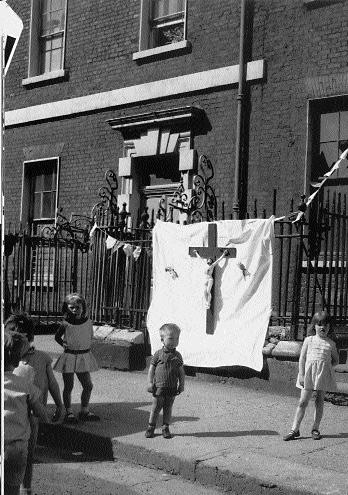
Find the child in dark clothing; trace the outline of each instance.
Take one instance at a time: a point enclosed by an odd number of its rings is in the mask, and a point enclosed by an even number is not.
[[[148,391],[153,394],[153,400],[148,427],[145,433],[146,438],[150,438],[154,437],[157,419],[161,410],[163,409],[163,421],[162,434],[165,439],[171,439],[171,434],[169,428],[175,396],[184,391],[185,376],[182,355],[175,350],[179,342],[180,329],[176,324],[169,323],[163,325],[160,329],[161,340],[163,344],[163,348],[155,352],[151,360],[148,375]]]
[[[40,400],[40,390],[31,382],[25,378],[14,375],[14,369],[18,366],[21,355],[29,348],[29,344],[25,336],[18,333],[9,331],[4,333],[4,446],[4,492],[7,495],[19,495],[20,491],[20,486],[23,481],[26,467],[28,448],[28,443],[31,431],[29,417],[29,410],[42,421],[47,422],[48,420],[45,409]]]

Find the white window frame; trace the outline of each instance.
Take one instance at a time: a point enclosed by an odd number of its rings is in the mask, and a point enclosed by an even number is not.
[[[65,21],[63,38],[62,57],[62,69],[57,70],[40,74],[40,31],[41,17],[40,10],[41,0],[31,0],[30,40],[29,47],[28,77],[22,81],[22,86],[33,84],[65,77],[67,72],[64,68],[65,58],[66,36],[68,0],[65,0],[66,3],[65,8]]]
[[[56,193],[55,210],[55,214],[54,219],[50,218],[46,220],[53,220],[52,226],[56,226],[57,218],[56,212],[58,207],[59,185],[60,163],[60,157],[54,156],[56,157],[50,157],[23,161],[22,182],[21,207],[20,210],[20,222],[24,225],[28,224],[29,218],[29,206],[31,205],[30,190],[30,180],[28,170],[36,164],[40,162],[47,161],[56,161]]]
[[[185,51],[191,47],[190,43],[187,39],[187,6],[188,0],[184,0],[184,37],[183,41],[177,42],[162,46],[156,47],[151,47],[151,0],[141,0],[140,23],[139,46],[139,51],[133,54],[133,60],[138,60],[172,52]]]

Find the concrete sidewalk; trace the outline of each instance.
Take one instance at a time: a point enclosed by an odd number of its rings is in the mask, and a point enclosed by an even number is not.
[[[65,444],[76,450],[104,451],[105,456],[130,461],[141,465],[162,469],[189,479],[228,490],[235,494],[251,495],[256,494],[283,494],[348,495],[348,408],[326,402],[321,427],[323,439],[314,442],[310,436],[314,406],[311,401],[301,428],[301,437],[295,441],[284,442],[281,437],[289,431],[297,403],[297,398],[226,384],[205,382],[193,377],[187,377],[185,392],[176,399],[173,410],[172,439],[168,440],[163,439],[158,428],[156,438],[146,439],[144,434],[148,421],[152,395],[146,392],[146,372],[127,372],[102,369],[92,375],[94,386],[92,397],[91,410],[101,416],[101,422],[80,424],[75,426],[51,425],[45,430],[48,440]],[[46,335],[35,337],[35,347],[46,351],[54,358],[60,354],[61,349],[52,336]],[[81,387],[76,379],[73,395],[74,407],[79,410]],[[62,388],[61,375],[57,373],[57,378]]]

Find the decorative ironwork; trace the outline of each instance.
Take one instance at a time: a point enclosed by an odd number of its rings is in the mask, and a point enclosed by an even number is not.
[[[99,216],[103,212],[104,214],[108,213],[112,217],[117,217],[118,213],[117,198],[116,193],[118,186],[117,176],[115,172],[111,170],[107,170],[105,173],[105,179],[108,185],[106,186],[102,186],[99,190],[99,196],[103,199],[95,205],[92,209],[91,216],[94,219],[96,215]]]
[[[69,219],[63,215],[63,208],[58,208],[57,213],[56,226],[45,226],[41,232],[43,237],[48,239],[63,239],[66,241],[70,241],[76,244],[78,248],[84,251],[88,250],[89,242],[89,235],[91,219],[89,217],[77,215],[72,213]]]
[[[210,184],[210,182],[214,176],[214,171],[212,163],[205,155],[201,155],[198,164],[198,171],[201,172],[194,176],[193,183],[194,187],[192,196],[190,199],[184,187],[182,178],[179,186],[172,198],[170,204],[173,208],[177,209],[182,212],[187,214],[188,220],[192,223],[204,221],[214,221],[217,217],[217,200],[214,190]]]

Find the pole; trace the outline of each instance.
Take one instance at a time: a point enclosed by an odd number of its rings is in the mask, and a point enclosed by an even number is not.
[[[243,129],[243,105],[244,95],[245,73],[245,47],[244,47],[246,15],[246,0],[241,0],[240,38],[239,61],[239,77],[237,101],[237,127],[236,134],[235,157],[234,193],[233,214],[233,219],[238,220],[240,217],[240,206],[241,184],[241,176],[243,143],[242,139]]]

